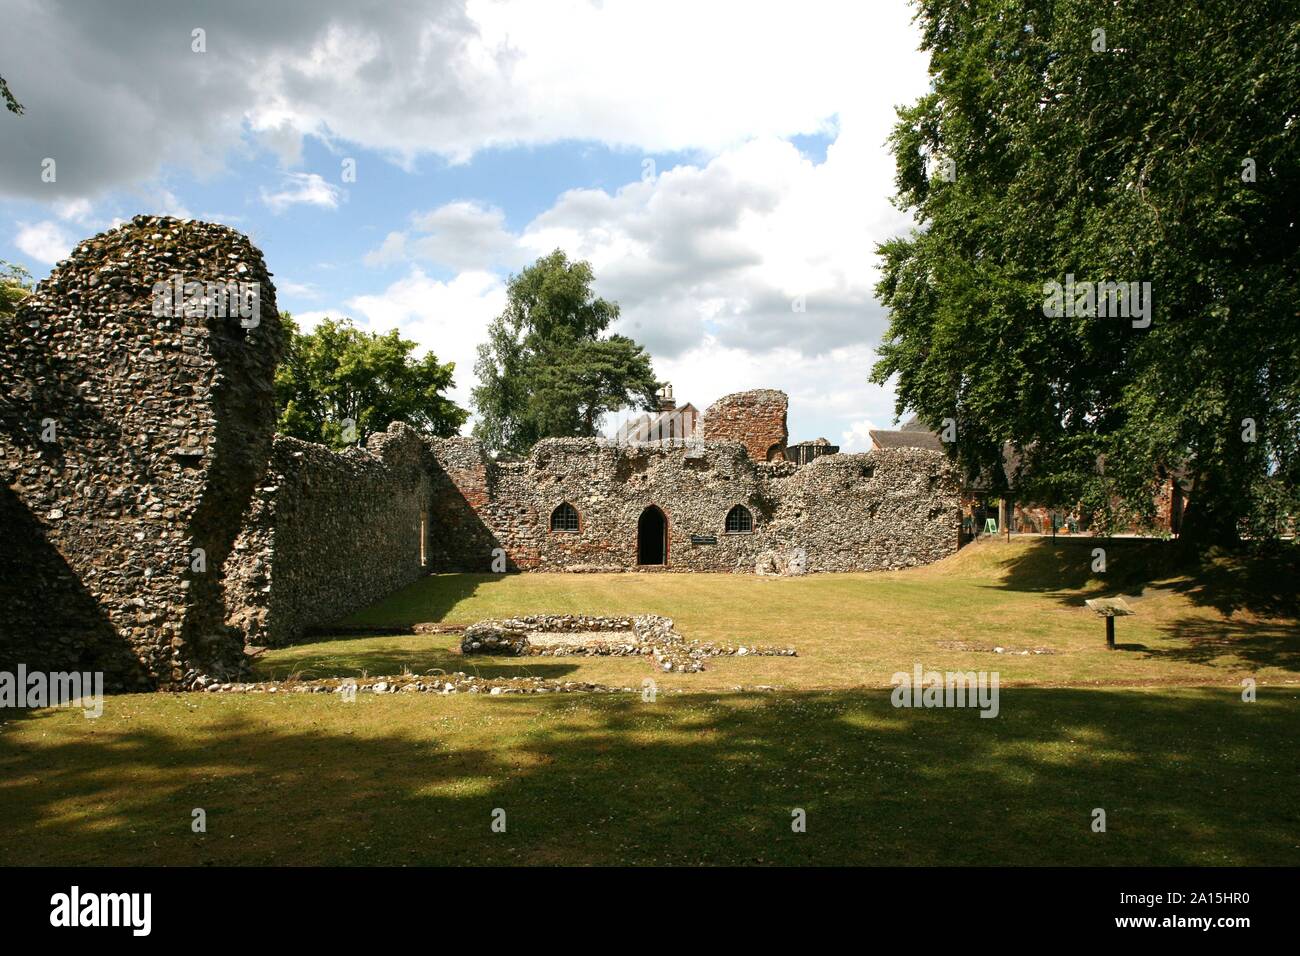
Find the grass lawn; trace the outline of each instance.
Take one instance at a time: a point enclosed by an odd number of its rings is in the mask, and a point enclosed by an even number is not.
[[[655,676],[661,689],[719,691],[762,684],[800,690],[888,687],[895,671],[911,671],[915,663],[942,670],[999,670],[1003,684],[1093,685],[1236,685],[1247,675],[1264,684],[1300,681],[1300,631],[1294,615],[1295,581],[1265,577],[1243,582],[1240,566],[1194,579],[1162,568],[1170,548],[1162,543],[1131,540],[1106,541],[1108,573],[1092,575],[1092,539],[1061,542],[1024,539],[969,546],[943,563],[896,573],[814,575],[790,580],[726,574],[621,574],[435,575],[422,580],[347,620],[349,625],[397,625],[424,622],[464,623],[528,613],[660,613],[673,617],[685,638],[795,646],[799,658],[715,658],[703,674]],[[495,676],[525,673],[638,687],[651,672],[640,659],[460,657],[454,634],[330,639],[271,652],[258,665],[263,677],[381,674],[439,668]],[[1104,622],[1083,605],[1087,597],[1122,595],[1137,613],[1117,621],[1118,653],[1105,650]],[[1040,648],[1053,653],[1020,655]]]
[[[359,696],[353,705],[325,695],[125,695],[111,698],[97,721],[72,711],[19,712],[0,727],[0,864],[753,863],[1300,864],[1300,642],[1289,579],[1228,562],[1187,578],[1164,568],[1160,545],[1107,542],[1108,574],[1090,575],[1091,542],[1019,542],[970,547],[940,565],[899,573],[774,580],[722,575],[459,575],[428,578],[359,615],[354,623],[462,622],[526,612],[669,613],[687,638],[794,644],[800,657],[717,659],[700,675],[656,674],[638,658],[483,659],[452,654],[452,635],[331,639],[269,653],[259,665],[266,675],[450,670],[566,676],[636,687],[653,675],[661,691],[653,703],[635,694],[484,698],[471,695]],[[896,709],[889,704],[889,676],[918,662],[930,670],[998,670],[1003,681],[999,718],[983,720],[975,710]],[[1105,651],[1101,621],[1080,606],[1095,594],[1124,594],[1138,613],[1119,622],[1120,652]],[[1258,702],[1242,703],[1239,682],[1247,675],[1259,681]],[[1056,651],[1027,657],[978,649],[995,646]],[[191,833],[191,809],[207,810],[208,833]],[[791,832],[792,809],[807,811],[807,833]],[[507,811],[506,833],[489,829],[495,807]],[[1107,813],[1107,833],[1091,832],[1092,810]]]

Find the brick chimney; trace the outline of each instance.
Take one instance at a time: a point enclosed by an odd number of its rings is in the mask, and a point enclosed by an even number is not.
[[[671,384],[666,384],[658,393],[659,400],[658,407],[660,412],[666,412],[674,410],[676,405]]]

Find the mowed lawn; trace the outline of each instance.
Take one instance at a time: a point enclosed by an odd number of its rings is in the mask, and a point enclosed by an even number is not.
[[[1172,568],[1172,545],[1159,542],[1020,539],[972,545],[936,565],[893,573],[812,575],[789,580],[748,575],[664,573],[612,574],[435,575],[422,580],[347,620],[348,625],[468,624],[482,619],[534,613],[617,614],[656,613],[671,616],[686,639],[795,647],[799,657],[715,658],[703,674],[656,675],[643,660],[623,658],[506,658],[458,655],[459,637],[447,634],[327,639],[271,652],[258,665],[262,677],[362,675],[461,670],[486,676],[529,674],[639,687],[649,675],[664,689],[720,691],[762,685],[801,690],[888,687],[893,673],[914,669],[998,671],[1004,684],[1084,685],[1239,685],[1246,676],[1264,684],[1300,681],[1300,629],[1295,618],[1296,580],[1272,565],[1213,564],[1197,577]],[[1117,621],[1118,652],[1106,650],[1104,621],[1083,604],[1086,597],[1121,596],[1136,612]],[[1091,571],[1094,547],[1106,547],[1107,572]]]
[[[452,635],[332,639],[270,653],[259,665],[265,672],[381,673],[408,668],[568,676],[635,687],[653,676],[659,694],[510,696],[362,695],[351,705],[331,695],[125,695],[111,698],[97,721],[63,709],[9,715],[0,729],[0,864],[799,864],[1299,864],[1300,855],[1300,655],[1292,579],[1276,567],[1213,562],[1190,577],[1169,571],[1160,545],[1112,541],[1105,576],[1090,572],[1092,542],[1021,542],[975,546],[936,566],[893,574],[815,576],[794,581],[686,574],[443,576],[427,579],[358,616],[367,623],[460,622],[525,612],[668,613],[688,638],[795,645],[800,657],[713,660],[701,675],[656,674],[640,659],[489,660],[452,653]],[[901,709],[890,706],[889,675],[919,662],[927,669],[998,670],[1004,687],[996,720],[972,710]],[[1080,602],[1099,593],[1124,595],[1138,613],[1119,622],[1120,651],[1105,652],[1102,625]],[[1258,681],[1258,701],[1242,701],[1242,678]],[[194,808],[207,811],[207,833],[190,831]],[[1026,657],[977,648],[1054,649]],[[807,833],[790,829],[795,809],[806,812]],[[1106,811],[1106,833],[1090,827],[1097,808]],[[506,833],[490,829],[497,809],[505,811]]]

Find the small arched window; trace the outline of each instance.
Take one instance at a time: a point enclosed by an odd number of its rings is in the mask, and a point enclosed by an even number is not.
[[[745,507],[741,505],[737,505],[728,512],[725,522],[725,533],[747,533],[753,531],[753,520],[751,512]]]
[[[577,510],[570,504],[566,502],[559,505],[552,513],[550,520],[550,530],[554,532],[577,532],[579,528],[579,516]]]

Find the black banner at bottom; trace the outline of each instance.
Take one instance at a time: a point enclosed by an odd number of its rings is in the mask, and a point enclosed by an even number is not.
[[[260,940],[282,938],[301,943],[374,942],[374,935],[438,925],[454,938],[460,928],[491,937],[497,921],[537,920],[530,925],[543,934],[575,919],[606,915],[593,926],[645,918],[666,929],[686,918],[702,924],[691,935],[707,937],[710,923],[730,940],[777,931],[781,922],[812,920],[820,931],[851,923],[854,933],[1013,929],[1077,937],[1201,937],[1219,942],[1285,931],[1295,918],[1288,912],[1296,869],[1066,869],[1062,868],[658,869],[586,868],[546,869],[299,868],[47,869],[0,870],[0,918],[9,933],[143,940],[194,941],[209,928],[223,935],[244,926]]]

